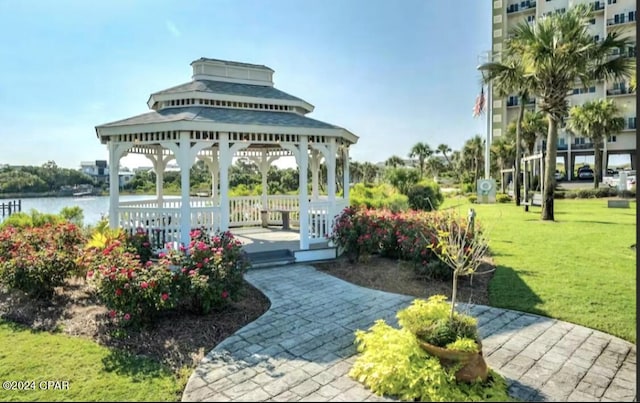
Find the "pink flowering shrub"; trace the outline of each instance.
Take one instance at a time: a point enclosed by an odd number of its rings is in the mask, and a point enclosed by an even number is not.
[[[243,283],[243,275],[249,267],[249,262],[242,249],[242,244],[229,232],[217,232],[211,236],[203,229],[196,229],[191,232],[191,240],[188,246],[180,250],[170,250],[163,262],[168,266],[172,266],[177,269],[177,283],[180,290],[181,300],[181,305],[191,311],[202,314],[206,314],[213,310],[222,308],[232,300],[236,300],[240,295]]]
[[[11,226],[4,227],[0,232],[0,282],[11,288],[19,289],[33,297],[49,299],[53,296],[55,287],[63,285],[65,278],[78,272],[77,260],[81,253],[81,248],[85,241],[81,230],[74,224],[62,222],[62,223],[47,223],[38,227],[15,228]]]
[[[135,233],[127,234],[125,242],[129,247],[131,249],[139,256],[139,260],[143,263],[145,263],[151,259],[153,252],[150,240],[148,235],[143,228],[138,228]]]
[[[378,254],[411,262],[418,273],[422,276],[430,278],[448,278],[450,274],[448,270],[444,270],[437,253],[445,246],[439,240],[438,234],[467,225],[465,220],[450,212],[430,212],[411,210],[404,212],[394,212],[384,209],[376,210],[347,207],[336,219],[333,231],[329,238],[337,245],[342,248],[351,261],[361,261],[371,254]],[[468,237],[474,237],[470,232]]]
[[[166,267],[161,265],[154,265],[149,261],[142,263],[139,257],[119,240],[115,240],[104,249],[96,248],[90,248],[86,252],[91,258],[84,260],[91,265],[87,269],[87,281],[94,286],[99,299],[109,310],[109,316],[124,326],[138,327],[152,322],[158,313],[164,310],[171,309],[177,305],[177,296],[174,287],[174,273]]]
[[[364,208],[347,207],[336,218],[334,225],[333,232],[328,238],[340,247],[344,248],[345,253],[351,262],[366,260],[369,255],[379,252],[384,228],[378,224],[375,214],[376,210],[372,210]]]

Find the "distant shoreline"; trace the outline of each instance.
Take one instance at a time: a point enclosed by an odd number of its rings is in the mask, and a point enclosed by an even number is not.
[[[0,200],[14,200],[18,199],[41,198],[53,198],[76,197],[85,197],[85,196],[73,196],[73,194],[56,192],[35,192],[33,193],[0,193]],[[153,194],[143,191],[120,191],[118,195],[132,195],[151,196],[155,196],[155,191]],[[99,191],[86,196],[89,197],[109,196],[109,191]],[[179,196],[180,192],[168,192],[163,194],[166,196]]]

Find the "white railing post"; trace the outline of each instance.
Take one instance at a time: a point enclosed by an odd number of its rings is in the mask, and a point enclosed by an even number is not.
[[[180,242],[186,247],[190,241],[191,222],[190,203],[190,169],[193,161],[190,161],[190,132],[181,132],[180,137],[179,156],[177,157],[181,172],[181,206],[180,210],[181,214],[180,227]]]
[[[299,172],[299,194],[300,216],[300,247],[303,251],[309,249],[309,202],[307,185],[308,165],[308,139],[306,135],[301,135],[299,145],[299,156],[298,160]]]
[[[229,142],[229,133],[221,132],[219,135],[219,149],[220,189],[220,193],[219,197],[220,203],[220,228],[223,232],[229,229],[230,216],[229,195],[229,178],[228,178],[231,161]]]

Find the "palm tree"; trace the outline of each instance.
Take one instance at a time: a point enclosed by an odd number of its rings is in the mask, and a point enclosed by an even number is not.
[[[394,155],[390,157],[385,161],[385,166],[393,168],[397,168],[399,166],[404,166],[405,164],[403,160],[399,156],[395,155]]]
[[[362,182],[363,173],[362,164],[357,161],[350,161],[349,163],[350,177],[354,179],[351,181],[355,183]]]
[[[434,153],[427,143],[417,142],[411,149],[409,155],[408,153],[409,158],[417,157],[419,164],[419,176],[421,180],[424,170],[425,160]]]
[[[503,137],[499,137],[495,140],[494,140],[490,150],[494,157],[494,159],[497,163],[498,167],[501,171],[504,170],[507,164],[512,164],[515,158],[515,150],[514,143],[507,138]],[[504,182],[502,179],[502,172],[501,174],[501,190],[504,194]]]
[[[463,147],[462,156],[463,161],[466,161],[465,165],[470,166],[473,173],[473,185],[475,186],[480,175],[480,168],[484,162],[484,141],[480,135],[477,135],[466,141]]]
[[[602,156],[600,151],[603,147],[603,143],[610,135],[620,132],[624,127],[624,118],[617,116],[619,111],[615,103],[611,100],[598,99],[600,100],[588,101],[583,104],[572,107],[569,112],[568,129],[573,132],[578,132],[589,138],[593,144],[594,152],[594,188],[597,189],[602,178]]]
[[[517,95],[519,104],[519,111],[516,122],[515,129],[514,190],[515,202],[516,206],[520,205],[521,196],[520,185],[521,135],[525,109],[529,101],[529,97],[533,86],[532,77],[526,75],[523,60],[513,53],[506,52],[504,58],[504,62],[493,62],[485,64],[479,67],[483,73],[483,79],[485,83],[492,84],[498,96],[504,96],[514,93]]]
[[[545,115],[539,111],[526,111],[523,118],[521,128],[521,144],[526,155],[533,155],[536,141],[544,135],[548,131],[548,127]],[[507,128],[507,136],[513,136],[515,141],[516,133],[517,120],[511,122]]]
[[[589,30],[590,8],[585,4],[578,4],[564,13],[557,13],[537,19],[535,24],[531,25],[526,22],[519,23],[512,29],[510,39],[505,42],[506,53],[521,60],[524,67],[524,76],[531,78],[532,85],[531,92],[536,94],[538,107],[547,116],[548,124],[544,183],[553,184],[556,166],[558,127],[567,115],[569,97],[576,82],[587,88],[595,81],[603,79],[619,81],[631,76],[633,62],[623,50],[633,44],[628,38],[619,38],[618,32],[610,32],[604,40],[595,42]],[[554,220],[554,186],[546,186],[544,191],[541,216],[541,220]],[[621,51],[619,55],[611,55],[614,48]]]
[[[366,183],[373,183],[376,181],[378,172],[378,167],[370,162],[366,162],[362,163],[362,169],[363,181]]]
[[[448,166],[450,166],[451,162],[447,154],[452,152],[452,150],[448,145],[444,144],[439,144],[435,151],[437,155],[438,154],[442,153],[444,157],[447,162]]]

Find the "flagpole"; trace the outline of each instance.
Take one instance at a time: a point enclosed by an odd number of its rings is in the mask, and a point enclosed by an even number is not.
[[[487,122],[487,129],[485,145],[485,179],[489,179],[491,175],[490,174],[490,154],[492,123],[492,111],[493,107],[492,96],[492,89],[491,80],[489,80],[487,84],[487,106],[486,110]],[[491,51],[487,51],[487,62],[491,62],[492,58]]]

